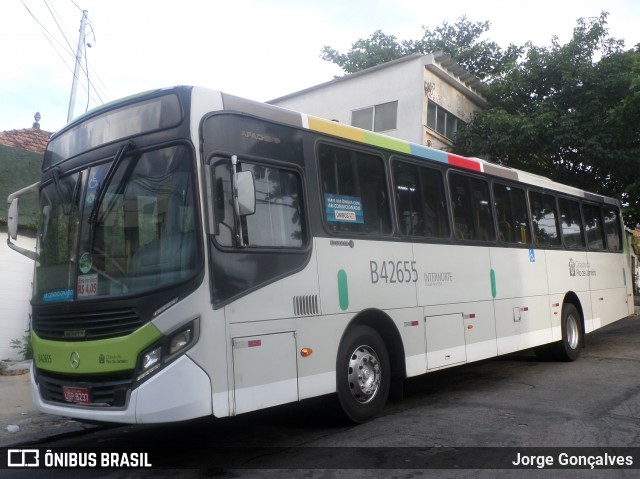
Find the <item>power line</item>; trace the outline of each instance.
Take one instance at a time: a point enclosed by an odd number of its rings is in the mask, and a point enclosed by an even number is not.
[[[74,0],[70,0],[73,5],[80,11],[82,12],[85,10],[83,9],[77,5],[77,4]]]
[[[43,23],[38,19],[34,13],[27,5],[24,0],[20,0],[31,17],[37,25],[46,39],[50,44],[67,69],[71,72],[74,77],[75,81],[81,84],[82,89],[87,93],[87,109],[90,102],[92,102],[96,105],[104,104],[103,96],[110,96],[103,93],[106,88],[93,67],[90,72],[87,55],[86,40],[82,46],[85,57],[85,62],[78,65],[86,78],[86,86],[76,75],[76,73],[62,54],[69,55],[77,62],[77,58],[74,49],[63,28],[63,23],[61,18],[54,8],[47,0],[43,0],[52,18],[66,43],[66,45],[59,41]],[[103,87],[97,86],[93,80],[95,77]],[[71,1],[79,10],[84,11],[72,0]],[[90,23],[92,33],[95,41],[95,34],[92,26]]]
[[[60,25],[52,8],[47,0],[43,0],[52,17],[58,28],[64,39],[69,47],[70,51],[73,51],[73,47],[68,38],[65,32]]]
[[[67,47],[58,41],[40,21],[24,2],[24,0],[21,0],[21,2],[29,14],[39,27],[45,37],[51,44],[58,54],[60,56],[59,52],[53,43],[52,39],[56,41],[65,51],[65,52],[70,54],[74,57],[73,49],[67,51]]]

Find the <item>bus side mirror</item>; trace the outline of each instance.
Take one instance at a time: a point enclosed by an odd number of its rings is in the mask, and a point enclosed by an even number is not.
[[[244,216],[255,214],[256,205],[255,184],[252,172],[250,171],[237,172],[236,182],[237,180],[237,199],[239,210],[239,215]]]
[[[9,205],[7,223],[8,229],[8,233],[11,239],[15,241],[17,238],[19,207],[18,206],[19,198],[13,198]]]

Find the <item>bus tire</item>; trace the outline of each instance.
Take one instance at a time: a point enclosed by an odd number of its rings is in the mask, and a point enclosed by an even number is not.
[[[342,340],[338,352],[336,367],[336,386],[338,403],[342,412],[349,421],[356,423],[362,423],[372,418],[384,408],[389,392],[391,380],[391,372],[389,356],[384,342],[378,333],[371,327],[359,325],[348,330]]]
[[[580,314],[574,304],[570,303],[564,303],[562,309],[561,327],[562,335],[562,340],[552,345],[555,358],[561,361],[575,361],[579,356],[583,343],[582,326]]]

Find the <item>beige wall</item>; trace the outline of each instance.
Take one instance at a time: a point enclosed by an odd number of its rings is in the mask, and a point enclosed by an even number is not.
[[[478,105],[474,103],[459,90],[432,72],[425,68],[424,73],[425,97],[424,95],[423,114],[424,136],[421,143],[427,146],[431,142],[433,147],[437,149],[446,149],[451,146],[451,142],[446,138],[435,131],[427,127],[427,109],[428,101],[431,100],[467,123],[471,120],[473,114],[481,109]]]

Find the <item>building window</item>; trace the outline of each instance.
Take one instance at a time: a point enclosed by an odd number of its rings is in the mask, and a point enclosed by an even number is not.
[[[433,130],[451,140],[454,140],[457,132],[458,126],[462,124],[463,120],[457,117],[429,99],[427,109],[427,127]]]
[[[393,130],[397,128],[397,110],[398,102],[395,101],[352,111],[352,119],[351,124],[356,127],[371,131],[379,132]]]

